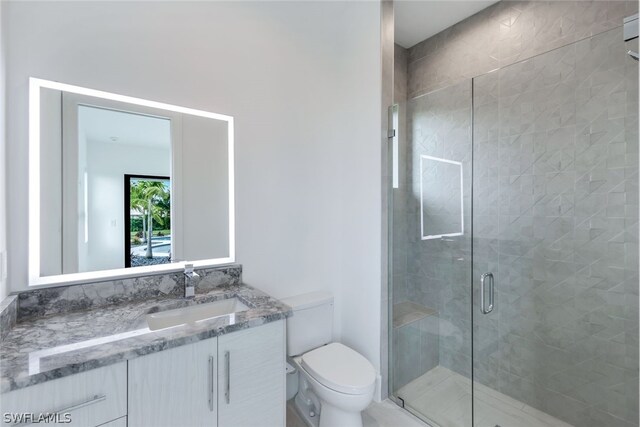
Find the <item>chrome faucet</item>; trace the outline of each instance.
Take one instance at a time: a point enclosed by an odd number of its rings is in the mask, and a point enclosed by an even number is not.
[[[184,298],[191,298],[195,297],[195,284],[193,279],[201,277],[194,271],[193,264],[185,264],[184,269],[185,282],[184,293]]]

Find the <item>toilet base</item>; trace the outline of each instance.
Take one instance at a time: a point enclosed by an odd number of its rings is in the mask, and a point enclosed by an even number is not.
[[[303,419],[307,426],[314,427],[319,427],[320,412],[320,408],[316,408],[315,404],[311,402],[311,400],[305,397],[303,393],[298,392],[294,399],[294,406],[295,410],[299,416]]]
[[[349,412],[342,410],[324,402],[322,405],[322,410],[320,418],[319,427],[363,427],[362,416],[360,412]]]
[[[305,403],[305,399],[298,394],[295,398],[293,406],[298,415],[302,418],[306,425],[312,427],[363,427],[362,417],[361,413],[346,412],[325,403],[322,406],[322,410],[321,414],[316,412],[316,409],[311,405]],[[311,416],[312,412],[315,415]]]

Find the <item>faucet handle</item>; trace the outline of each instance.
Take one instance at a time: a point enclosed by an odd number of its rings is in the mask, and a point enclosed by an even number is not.
[[[189,277],[199,277],[199,275],[194,271],[194,267],[193,264],[189,263],[190,264],[185,264],[184,269],[184,274]]]
[[[193,282],[200,276],[194,271],[193,264],[185,264],[184,269],[185,282],[184,285],[184,296],[187,298],[191,298],[195,296],[195,287],[196,283]]]

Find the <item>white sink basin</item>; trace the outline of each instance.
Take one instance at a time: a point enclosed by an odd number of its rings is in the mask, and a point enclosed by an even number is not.
[[[146,318],[148,326],[150,330],[158,330],[183,324],[192,323],[199,321],[232,314],[250,309],[236,297],[213,302],[195,305],[149,314]]]

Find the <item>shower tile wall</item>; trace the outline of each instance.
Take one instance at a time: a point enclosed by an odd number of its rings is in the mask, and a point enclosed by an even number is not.
[[[474,317],[474,376],[479,382],[572,424],[580,427],[638,426],[638,64],[627,56],[620,27],[589,39],[547,53],[474,79],[474,278],[486,271],[493,271],[497,286],[497,304],[493,314]]]
[[[501,1],[418,44],[409,49],[408,78],[408,90],[409,98],[471,78],[503,66],[508,65],[574,42],[621,25],[622,18],[638,12],[638,1]]]
[[[480,152],[475,155],[490,157],[473,160],[475,165],[496,166],[491,179],[518,195],[511,197],[505,189],[495,208],[504,209],[497,221],[516,215],[512,210],[532,202],[521,191],[543,187],[560,195],[536,209],[557,209],[561,221],[549,224],[545,222],[518,223],[503,230],[496,224],[478,222],[476,231],[487,237],[474,242],[485,255],[485,263],[477,269],[498,271],[500,281],[509,280],[505,294],[498,295],[498,307],[513,301],[535,266],[534,285],[542,284],[547,277],[568,277],[561,260],[547,265],[539,261],[551,255],[577,263],[593,256],[593,264],[574,272],[570,280],[591,290],[577,296],[573,287],[558,286],[533,297],[535,304],[518,308],[546,319],[539,324],[528,324],[513,307],[508,320],[499,310],[481,326],[494,337],[480,344],[476,336],[477,378],[485,384],[579,426],[637,426],[637,375],[627,365],[634,360],[637,368],[637,273],[618,263],[637,260],[637,220],[597,216],[587,219],[589,212],[620,212],[637,204],[637,179],[627,179],[603,167],[571,181],[564,178],[562,169],[545,171],[556,178],[530,181],[525,170],[500,177],[499,170],[520,168],[520,161],[529,161],[522,151],[506,160]],[[424,125],[454,119],[446,105],[460,104],[459,116],[471,132],[471,78],[620,26],[623,17],[638,12],[636,1],[518,2],[502,1],[407,50],[396,45],[395,102],[400,103],[400,188],[394,191],[393,234],[393,304],[410,301],[438,311],[437,341],[420,341],[409,335],[402,344],[394,341],[394,372],[394,390],[422,374],[427,363],[415,363],[421,355],[438,355],[437,363],[469,377],[470,369],[469,275],[470,235],[448,241],[420,241],[419,189],[415,166],[426,138]],[[629,103],[619,110],[620,100],[637,92],[623,91],[611,96],[607,115],[625,115],[626,137],[636,145],[599,144],[597,128],[607,123],[596,120],[591,124],[594,134],[576,135],[575,144],[592,144],[571,167],[600,158],[611,164],[634,154],[620,151],[637,149],[637,125],[629,115],[638,104]],[[543,302],[570,304],[602,304],[614,313],[592,311],[579,321],[587,338],[579,341],[564,328],[543,328],[576,313],[571,307],[546,313]],[[565,340],[573,340],[576,366],[554,377],[530,381],[537,367],[555,365],[559,353],[542,349],[556,347]],[[573,233],[575,239],[556,239],[546,249],[537,248],[535,264],[526,263],[520,254],[530,237],[542,233]],[[500,345],[500,331],[511,323],[522,326],[521,334],[537,334],[547,347],[524,345],[512,335]],[[567,168],[572,161],[564,149],[547,151],[546,167]],[[577,70],[576,66],[559,61],[561,72],[542,70],[542,77],[550,82]],[[561,114],[542,115],[539,122],[549,121],[547,131],[569,119]],[[591,75],[592,87],[584,84],[579,95],[597,90],[599,77],[606,81],[607,71]],[[563,215],[582,221],[581,226],[569,231]],[[522,150],[535,149],[524,138],[512,144]],[[503,93],[492,93],[493,103],[512,101]],[[599,362],[580,358],[589,351],[600,356]],[[548,139],[563,145],[562,130]],[[599,111],[593,103],[584,102],[584,112]],[[619,179],[615,192],[607,186],[610,179]],[[596,398],[597,386],[605,386],[604,397]],[[590,65],[586,56],[575,64],[586,67]],[[521,123],[513,122],[514,130],[527,130]],[[624,47],[621,36],[616,39],[616,50]],[[567,387],[580,390],[574,396],[567,394]],[[506,83],[495,77],[492,88]],[[606,280],[598,280],[599,271],[606,271]],[[605,364],[624,365],[606,371]],[[493,376],[498,369],[504,373],[500,380]],[[632,381],[617,382],[627,374]],[[602,288],[608,282],[616,291]],[[593,190],[594,194],[581,198],[584,193]],[[519,88],[526,91],[527,79]],[[521,72],[530,77],[525,65]],[[572,195],[561,193],[575,188]],[[474,197],[483,197],[479,188]],[[429,350],[420,346],[431,342]],[[567,399],[553,398],[562,393]],[[606,255],[606,260],[593,254]],[[498,168],[498,160],[506,165]]]

